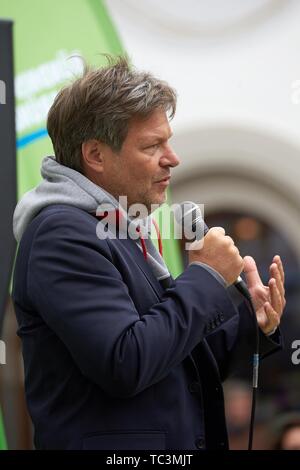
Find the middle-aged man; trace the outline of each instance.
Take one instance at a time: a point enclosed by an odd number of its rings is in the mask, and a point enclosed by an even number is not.
[[[189,266],[176,280],[172,280],[162,257],[149,238],[143,236],[140,224],[117,202],[121,196],[127,197],[127,207],[140,203],[151,212],[151,205],[164,203],[172,169],[180,163],[169,142],[172,133],[168,119],[175,114],[176,94],[169,85],[149,74],[131,69],[123,57],[100,69],[89,70],[58,94],[49,112],[47,125],[56,156],[44,158],[41,171],[43,182],[20,200],[14,215],[14,232],[20,242],[14,276],[13,297],[23,349],[27,404],[34,424],[36,448],[44,449],[227,449],[228,445],[221,383],[239,360],[239,346],[246,346],[245,361],[250,361],[254,337],[251,313],[239,294],[234,298],[231,285],[243,269],[252,295],[260,330],[261,355],[265,355],[281,347],[277,328],[284,306],[284,272],[279,256],[275,256],[270,266],[269,286],[263,286],[252,257],[242,259],[232,239],[227,236],[222,228],[214,227],[206,234],[202,248],[196,244],[189,254]],[[114,206],[116,236],[97,216],[104,203]],[[137,237],[124,236],[131,222],[135,223]]]

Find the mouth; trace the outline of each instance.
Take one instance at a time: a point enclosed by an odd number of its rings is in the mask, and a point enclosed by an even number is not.
[[[160,184],[168,186],[167,185],[169,184],[170,180],[171,177],[169,176],[166,177],[156,182],[156,184]]]

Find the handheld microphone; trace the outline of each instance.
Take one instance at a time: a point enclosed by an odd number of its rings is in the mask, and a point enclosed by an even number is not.
[[[174,211],[175,221],[176,219],[177,224],[183,228],[185,234],[189,239],[195,238],[195,240],[201,240],[205,236],[209,229],[204,220],[202,216],[201,210],[197,204],[191,201],[185,201],[180,204],[179,209]],[[239,276],[233,284],[241,294],[249,300],[251,300],[250,294],[246,284],[240,276]]]

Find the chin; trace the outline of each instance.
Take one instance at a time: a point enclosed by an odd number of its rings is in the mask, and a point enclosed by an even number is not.
[[[164,193],[148,194],[148,197],[145,197],[146,195],[142,198],[139,199],[139,202],[144,201],[143,203],[147,208],[150,214],[151,206],[156,205],[160,206],[164,203],[165,203],[167,199],[165,191]]]
[[[163,195],[156,197],[155,201],[152,201],[151,204],[161,205],[165,203],[167,199],[166,194],[163,194]]]

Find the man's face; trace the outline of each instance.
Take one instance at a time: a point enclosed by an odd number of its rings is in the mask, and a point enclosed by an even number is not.
[[[129,126],[128,133],[120,151],[115,153],[106,145],[103,160],[103,182],[102,187],[117,198],[120,196],[127,196],[128,207],[135,203],[144,204],[149,212],[151,204],[162,204],[166,199],[166,190],[169,184],[170,176],[170,169],[179,164],[179,159],[172,149],[168,141],[171,137],[172,133],[166,114],[163,110],[159,109],[153,112],[148,118],[143,120],[136,118],[132,120]]]

